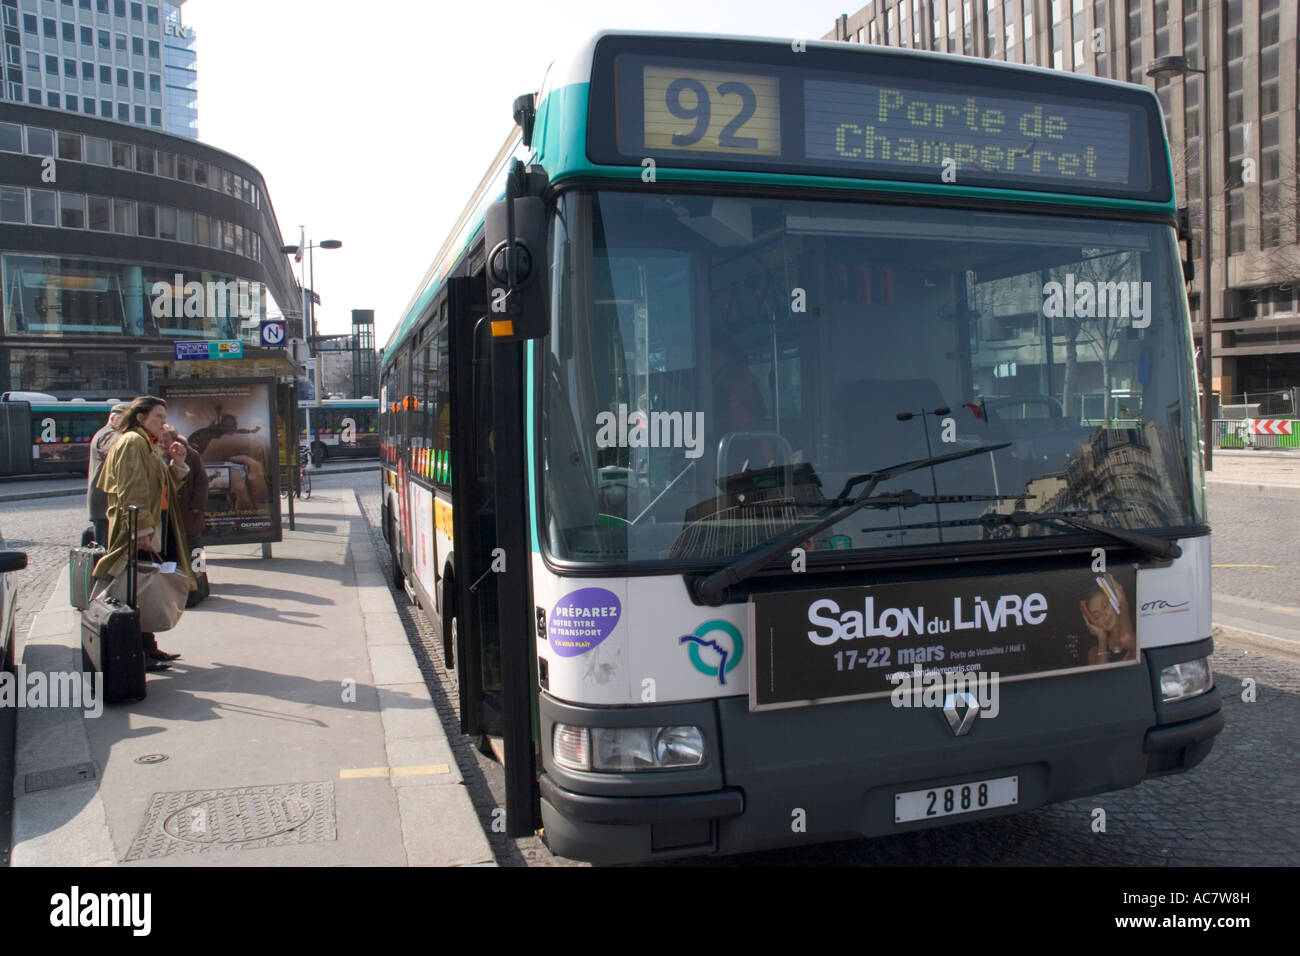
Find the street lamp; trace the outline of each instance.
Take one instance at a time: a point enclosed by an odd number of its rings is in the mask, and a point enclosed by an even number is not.
[[[1183,77],[1185,95],[1188,74],[1198,73],[1205,77],[1200,92],[1201,235],[1201,286],[1200,305],[1202,316],[1202,351],[1204,366],[1204,395],[1202,413],[1202,430],[1204,441],[1204,466],[1206,470],[1212,470],[1213,430],[1212,394],[1213,388],[1213,359],[1211,306],[1210,247],[1211,242],[1209,184],[1210,172],[1209,157],[1211,133],[1209,125],[1209,94],[1208,77],[1205,70],[1192,68],[1185,56],[1164,56],[1148,62],[1145,70],[1146,76],[1154,78],[1178,75]]]
[[[305,311],[304,320],[305,324],[304,333],[307,339],[309,355],[316,357],[315,340],[321,338],[317,333],[314,318],[315,293],[314,288],[314,259],[313,252],[314,248],[331,249],[341,248],[342,242],[335,239],[327,239],[318,243],[310,242],[306,243],[309,277],[308,281],[309,301]],[[318,359],[316,367],[314,386],[317,404],[320,402],[322,373],[321,364]],[[282,254],[297,255],[301,247],[297,245],[286,245],[281,247]],[[310,328],[305,327],[309,324]]]

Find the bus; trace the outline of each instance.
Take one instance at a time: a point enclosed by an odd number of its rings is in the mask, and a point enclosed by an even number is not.
[[[90,456],[90,442],[96,432],[107,424],[108,414],[118,399],[59,399],[43,393],[23,392],[6,392],[0,400],[0,420],[4,425],[0,455],[0,475],[57,474],[88,475]]]
[[[374,458],[379,456],[379,401],[372,397],[366,396],[360,399],[323,399],[320,404],[299,402],[300,432],[300,446],[310,451],[313,463],[319,466],[323,461],[333,459]]]
[[[515,127],[424,276],[384,350],[380,393],[383,527],[398,584],[430,614],[457,679],[462,733],[496,739],[503,755],[506,833],[541,834],[554,854],[597,862],[646,861],[866,838],[1015,813],[1195,768],[1224,724],[1211,664],[1210,543],[1180,220],[1158,98],[1140,86],[991,61],[855,44],[605,32],[550,69],[540,90],[513,101]]]

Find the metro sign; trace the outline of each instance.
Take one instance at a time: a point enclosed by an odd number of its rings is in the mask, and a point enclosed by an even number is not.
[[[1294,420],[1264,419],[1251,419],[1250,424],[1251,433],[1258,435],[1293,435]]]

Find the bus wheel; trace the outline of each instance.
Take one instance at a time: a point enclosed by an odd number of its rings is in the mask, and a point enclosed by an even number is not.
[[[394,588],[400,591],[405,591],[405,576],[401,566],[397,548],[397,530],[395,517],[389,508],[388,527],[389,531],[388,538],[392,567],[391,582]]]
[[[456,656],[459,652],[458,641],[458,625],[453,598],[454,592],[454,578],[449,574],[444,577],[442,601],[440,611],[443,656],[446,669],[452,673],[455,668]]]

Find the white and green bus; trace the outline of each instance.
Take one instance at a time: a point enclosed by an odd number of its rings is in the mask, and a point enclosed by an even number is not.
[[[1185,275],[1168,149],[1156,96],[1138,86],[1019,66],[874,46],[606,32],[551,68],[542,90],[514,101],[516,127],[425,276],[385,349],[380,393],[384,527],[397,579],[441,625],[444,651],[458,673],[462,731],[503,741],[508,833],[542,833],[554,853],[594,861],[635,861],[868,837],[1017,812],[1195,767],[1224,722],[1211,668],[1210,552]]]

